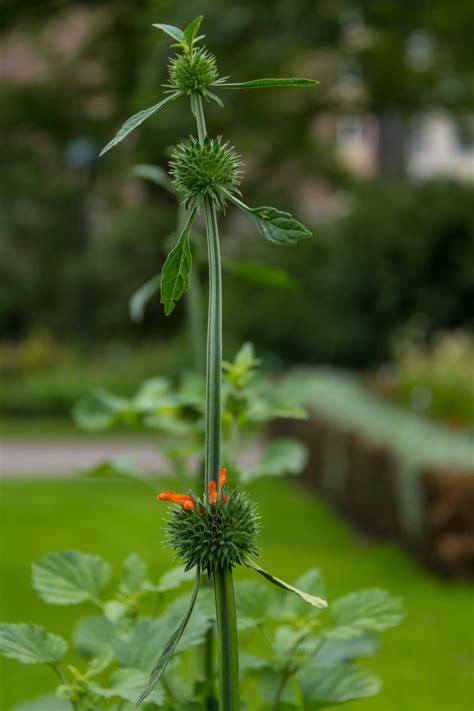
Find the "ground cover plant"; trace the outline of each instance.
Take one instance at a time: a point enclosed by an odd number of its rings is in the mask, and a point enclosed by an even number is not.
[[[261,519],[253,500],[232,482],[232,472],[222,466],[221,440],[222,418],[222,280],[217,212],[224,212],[230,203],[244,211],[264,238],[280,246],[292,246],[311,233],[288,213],[272,207],[250,207],[240,198],[241,162],[236,152],[221,137],[211,138],[207,135],[203,101],[223,102],[215,91],[313,86],[316,82],[308,79],[262,79],[238,83],[219,77],[214,56],[198,44],[204,37],[198,34],[203,17],[196,17],[184,30],[160,23],[154,26],[172,37],[178,52],[171,58],[165,99],[129,118],[101,153],[115,146],[155,112],[172,101],[189,96],[198,134],[175,148],[171,162],[171,174],[187,211],[185,224],[162,269],[160,287],[165,313],[169,315],[189,285],[192,263],[189,232],[200,211],[204,212],[208,249],[209,277],[209,301],[207,335],[203,494],[163,491],[157,498],[174,504],[166,524],[167,541],[185,567],[177,577],[192,569],[195,581],[190,599],[178,601],[167,619],[144,620],[136,602],[147,593],[164,593],[163,579],[157,583],[150,581],[143,563],[135,554],[125,560],[123,577],[115,596],[108,600],[100,596],[110,577],[110,565],[98,556],[70,549],[49,554],[33,567],[33,585],[46,602],[61,605],[92,601],[104,614],[84,626],[79,644],[92,658],[84,671],[70,665],[67,679],[60,664],[68,648],[65,640],[32,623],[4,624],[0,627],[0,652],[21,662],[49,664],[61,680],[56,694],[78,711],[108,706],[108,699],[120,696],[119,709],[130,703],[194,709],[204,708],[236,711],[246,702],[240,698],[241,675],[248,667],[269,682],[269,696],[263,692],[262,708],[318,708],[377,693],[379,682],[346,662],[374,645],[371,639],[360,639],[363,634],[397,625],[404,615],[400,600],[377,588],[354,593],[333,603],[330,625],[319,627],[326,604],[320,573],[313,569],[293,586],[269,572],[258,564]],[[233,569],[243,565],[293,596],[292,603],[276,603],[274,616],[283,623],[276,628],[270,659],[240,660]],[[188,688],[180,681],[186,697],[178,699],[169,680],[177,662],[177,654],[197,625],[202,632],[193,639],[203,645],[204,674],[193,678]],[[240,621],[247,619],[249,628],[272,616],[273,602],[250,582],[240,598]],[[154,661],[150,671],[136,661],[150,644]],[[213,590],[212,613],[199,610]],[[217,642],[218,678],[215,682],[214,629]],[[107,671],[105,686],[94,680]],[[107,646],[97,644],[97,636],[107,639]],[[208,586],[200,591],[202,577]],[[108,677],[110,665],[116,666]]]

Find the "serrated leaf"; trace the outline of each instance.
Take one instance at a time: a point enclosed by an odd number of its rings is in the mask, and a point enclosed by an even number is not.
[[[123,564],[123,573],[119,588],[120,592],[126,595],[130,595],[147,589],[148,577],[147,565],[137,554],[132,552],[125,560]]]
[[[317,85],[319,82],[315,80],[303,78],[261,78],[263,79],[252,80],[244,82],[234,82],[222,84],[218,87],[225,89],[257,89],[264,88],[287,87],[307,87]]]
[[[246,212],[253,220],[262,236],[268,240],[276,244],[286,246],[292,246],[302,239],[311,237],[311,232],[301,223],[294,218],[290,213],[278,210],[272,207],[263,206],[255,208],[246,208]]]
[[[203,19],[202,14],[190,22],[188,26],[185,29],[183,33],[187,43],[191,48],[196,40],[197,33],[201,24]]]
[[[26,664],[58,664],[69,649],[65,640],[58,636],[49,632],[44,627],[30,623],[22,623],[16,624],[0,623],[0,654],[8,658]]]
[[[298,680],[305,700],[323,703],[343,703],[354,699],[374,696],[379,692],[382,686],[380,679],[352,665],[346,665],[319,667],[312,665],[307,665],[298,675]]]
[[[109,620],[104,615],[92,615],[79,620],[75,628],[73,635],[73,647],[83,656],[89,658],[97,657],[108,654],[111,649],[111,644],[115,634],[115,629]]]
[[[270,573],[262,568],[252,560],[246,559],[245,564],[249,567],[253,569],[272,583],[278,587],[280,587],[297,595],[303,599],[307,603],[317,608],[327,608],[327,602],[322,598],[307,593],[274,576]]]
[[[297,440],[281,438],[272,442],[265,451],[259,463],[251,467],[247,467],[241,471],[240,478],[242,483],[247,483],[263,477],[269,476],[278,477],[290,474],[295,475],[300,473],[306,464],[308,457],[308,449],[303,443]]]
[[[183,584],[192,580],[194,577],[193,571],[185,571],[184,566],[176,566],[167,571],[163,575],[160,579],[156,587],[156,592],[165,592],[179,588]]]
[[[43,600],[51,604],[64,605],[77,604],[88,600],[97,601],[111,574],[111,568],[110,564],[97,555],[73,550],[66,550],[48,554],[32,565],[32,578],[33,586]]]
[[[161,301],[164,305],[166,315],[169,315],[173,310],[176,302],[189,287],[189,278],[192,266],[192,256],[189,241],[189,232],[196,215],[196,209],[192,209],[176,245],[169,254],[163,266],[160,286],[161,290]]]
[[[113,642],[113,649],[120,666],[127,668],[134,668],[149,673],[156,658],[157,650],[162,645],[164,645],[170,633],[168,626],[159,618],[144,618],[128,632],[116,638]]]
[[[179,43],[186,46],[187,42],[185,35],[181,29],[171,25],[160,23],[155,23],[151,26],[158,28],[170,36]]]
[[[180,96],[179,91],[168,96],[158,103],[146,109],[139,111],[128,119],[122,126],[111,141],[110,140],[98,155],[101,156],[123,140],[134,130],[152,115],[162,107]]]
[[[53,695],[48,695],[14,706],[10,711],[71,711],[71,705],[69,701],[60,699]]]
[[[401,598],[396,597],[381,589],[374,588],[354,592],[338,599],[331,605],[331,617],[335,627],[327,631],[327,636],[338,639],[348,639],[364,632],[379,631],[396,626],[405,618],[405,612]]]
[[[147,680],[148,675],[144,672],[137,669],[130,669],[124,668],[114,672],[110,678],[108,687],[106,687],[93,683],[89,685],[94,693],[104,698],[112,698],[116,696],[133,703],[137,697]],[[164,704],[165,698],[164,690],[159,686],[151,692],[149,699],[151,703],[161,706]]]
[[[268,614],[268,611],[272,604],[274,596],[272,590],[268,587],[257,581],[249,580],[235,582],[235,592],[237,616],[238,625],[240,630],[251,629],[264,622]]]
[[[194,588],[189,603],[183,618],[178,626],[167,642],[160,656],[151,672],[149,680],[147,685],[137,701],[138,706],[150,695],[164,672],[185,630],[193,611],[199,589],[200,577],[200,571],[197,567]]]
[[[129,302],[129,312],[131,319],[135,322],[139,322],[143,320],[145,309],[148,303],[159,291],[161,279],[161,272],[160,272],[141,285],[131,296]]]
[[[145,179],[166,190],[172,194],[176,194],[176,191],[172,182],[167,172],[159,166],[148,164],[136,164],[132,169],[132,174],[137,177]]]
[[[376,653],[380,646],[379,640],[373,635],[365,634],[355,638],[342,640],[336,639],[327,639],[318,649],[312,660],[315,665],[328,666],[332,666],[351,662],[361,656],[370,656]]]

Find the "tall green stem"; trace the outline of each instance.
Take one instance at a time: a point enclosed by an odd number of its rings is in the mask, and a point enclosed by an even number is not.
[[[239,711],[239,679],[238,646],[235,601],[232,573],[231,568],[221,568],[214,573],[214,585],[218,634],[219,668],[220,706],[221,711]]]
[[[206,492],[210,481],[214,481],[219,488],[219,479],[221,448],[221,389],[222,367],[222,279],[219,237],[215,203],[207,196],[204,203],[208,249],[209,273],[209,297],[207,339],[206,407],[205,478]],[[235,601],[231,568],[217,570],[214,575],[214,581],[219,659],[219,687],[220,711],[239,711],[239,676],[237,631]],[[203,144],[207,134],[201,97],[196,97],[195,110],[199,141]]]

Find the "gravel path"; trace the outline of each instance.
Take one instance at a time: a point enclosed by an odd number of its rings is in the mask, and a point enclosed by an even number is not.
[[[115,439],[67,440],[35,440],[14,440],[0,442],[0,470],[2,477],[27,478],[47,475],[76,476],[77,470],[94,466],[104,459],[121,456],[130,456],[143,469],[149,471],[164,471],[167,461],[148,440],[133,440],[119,441]]]
[[[0,474],[2,478],[41,478],[55,476],[65,477],[77,475],[77,470],[89,468],[104,460],[114,457],[130,457],[143,470],[151,472],[166,472],[167,464],[165,457],[160,454],[158,448],[145,439],[137,439],[121,440],[105,439],[67,439],[55,440],[41,439],[0,441]],[[258,459],[262,450],[262,442],[255,441],[242,458],[242,464],[254,464]]]

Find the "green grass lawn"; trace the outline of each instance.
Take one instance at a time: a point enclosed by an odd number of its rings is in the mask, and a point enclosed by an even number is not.
[[[252,492],[258,500],[264,524],[262,564],[276,574],[290,580],[311,566],[319,566],[327,577],[330,599],[354,589],[372,586],[383,587],[404,598],[409,615],[401,627],[384,633],[382,651],[364,665],[384,678],[384,688],[377,698],[351,703],[351,711],[472,711],[474,701],[472,672],[474,659],[472,590],[467,583],[443,581],[420,569],[410,556],[391,543],[369,542],[359,535],[325,504],[288,481],[266,481],[252,487]],[[8,621],[35,621],[66,637],[83,608],[47,606],[30,588],[30,563],[47,552],[64,548],[76,548],[101,554],[112,562],[117,570],[122,559],[131,551],[135,551],[148,561],[150,569],[156,578],[171,562],[171,552],[162,546],[162,516],[165,512],[145,487],[125,483],[74,481],[9,481],[2,484],[0,519],[1,524],[1,619]],[[15,703],[49,690],[54,680],[49,670],[2,660],[0,710],[5,711]]]

